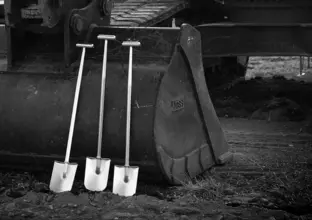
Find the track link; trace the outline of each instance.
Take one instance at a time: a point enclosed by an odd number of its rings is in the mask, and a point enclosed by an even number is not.
[[[111,18],[111,25],[118,26],[152,26],[170,17],[179,11],[187,7],[187,2],[183,0],[159,0],[155,1],[151,0],[150,1],[144,0],[129,0],[127,1],[119,1],[114,3],[114,7],[112,11]]]

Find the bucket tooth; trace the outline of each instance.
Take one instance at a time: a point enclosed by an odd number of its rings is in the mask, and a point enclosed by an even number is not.
[[[207,170],[208,169],[214,165],[213,155],[211,154],[211,150],[208,144],[201,146],[200,151],[201,149],[200,154],[200,159],[203,170]]]

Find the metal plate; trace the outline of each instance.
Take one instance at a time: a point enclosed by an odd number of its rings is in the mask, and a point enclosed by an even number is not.
[[[0,0],[0,18],[4,18],[4,0]]]
[[[6,33],[5,26],[4,24],[0,24],[0,55],[1,57],[6,55],[7,48],[6,45],[7,47],[6,42],[7,42],[6,39]]]
[[[27,19],[40,19],[42,16],[42,12],[39,5],[32,5],[26,8],[22,8],[21,11],[21,17]]]
[[[228,23],[224,23],[222,24],[212,24],[197,26],[196,29],[200,31],[202,39],[206,39],[203,42],[202,47],[204,58],[213,57],[240,56],[304,56],[312,53],[312,46],[311,42],[312,32],[312,24],[266,24],[252,23],[248,24]]]

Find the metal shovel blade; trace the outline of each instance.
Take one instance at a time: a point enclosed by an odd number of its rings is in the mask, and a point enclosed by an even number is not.
[[[113,190],[113,194],[117,194],[120,196],[126,196],[124,197],[132,196],[136,193],[137,183],[138,179],[139,167],[135,166],[121,166],[115,165],[114,168]]]
[[[107,187],[108,177],[110,166],[111,159],[101,158],[97,158],[87,157],[86,160],[85,175],[84,184],[87,189],[91,191],[103,191]],[[97,171],[97,165],[98,161],[100,164],[99,163],[99,168]]]
[[[74,163],[67,163],[56,161],[54,163],[51,179],[50,182],[50,190],[56,193],[71,191],[73,184],[78,164]],[[67,170],[66,168],[67,165]]]

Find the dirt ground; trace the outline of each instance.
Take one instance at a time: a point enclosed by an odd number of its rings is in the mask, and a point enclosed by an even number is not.
[[[309,97],[312,92],[311,84],[278,78],[274,79],[257,79],[246,82],[241,80],[211,91],[213,100],[220,118],[221,123],[231,147],[234,156],[232,161],[225,166],[215,167],[196,179],[188,182],[179,187],[172,187],[149,184],[139,183],[137,195],[129,198],[122,198],[111,193],[111,181],[106,192],[98,193],[90,193],[85,190],[82,182],[75,182],[73,191],[56,195],[48,191],[48,179],[26,173],[0,173],[0,219],[110,219],[114,220],[129,219],[182,219],[197,219],[210,220],[233,219],[265,219],[269,220],[290,219],[312,219],[312,134],[310,130],[310,112],[312,104]],[[273,63],[277,60],[284,63],[285,68],[275,68],[280,73],[297,74],[294,63],[295,58],[252,58],[249,66],[248,77],[261,74],[271,68],[273,73]]]
[[[309,100],[312,93],[312,68],[306,68],[307,64],[305,61],[303,72],[306,74],[302,76],[297,76],[299,72],[299,57],[251,57],[249,63],[247,73],[245,78],[239,78],[230,83],[225,84],[221,86],[210,89],[211,96],[219,117],[229,117],[267,120],[270,112],[271,121],[300,121],[305,120],[308,124],[312,118],[312,102]]]

